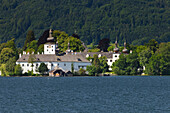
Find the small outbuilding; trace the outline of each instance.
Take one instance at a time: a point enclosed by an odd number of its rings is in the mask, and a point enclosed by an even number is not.
[[[53,69],[55,70],[51,70],[49,73],[49,76],[54,77],[60,77],[65,75],[65,72],[63,70],[59,69]]]

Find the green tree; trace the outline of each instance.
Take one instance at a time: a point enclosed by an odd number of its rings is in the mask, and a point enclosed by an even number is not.
[[[57,38],[56,39],[58,42],[58,46],[60,49],[60,50],[64,52],[65,51],[68,49],[68,41],[70,43],[70,47],[69,48],[74,51],[78,51],[76,52],[80,51],[84,51],[85,48],[84,47],[82,44],[81,40],[75,37],[70,36],[64,32],[56,30],[53,31],[53,36]]]
[[[149,61],[149,64],[146,65],[146,71],[145,72],[150,75],[162,75],[162,73],[165,69],[166,68],[165,64],[166,64],[165,60],[164,60],[162,55],[160,54],[156,55],[156,54],[152,56]]]
[[[44,74],[48,71],[47,65],[45,63],[41,63],[38,69],[39,73]]]
[[[93,65],[89,66],[87,66],[86,70],[87,70],[89,75],[93,76],[99,74],[97,72],[97,68]]]
[[[86,70],[82,68],[81,67],[78,73],[81,75],[86,75]]]
[[[31,30],[29,31],[28,31],[25,42],[23,48],[23,50],[26,50],[27,48],[27,44],[28,44],[34,40],[35,40],[34,32]]]
[[[74,64],[72,62],[71,67],[71,72],[74,73]]]
[[[30,52],[30,53],[34,52],[35,53],[38,47],[37,44],[38,41],[36,40],[34,40],[29,43],[27,43],[27,47],[26,52]]]
[[[0,55],[0,62],[1,64],[5,64],[9,59],[15,57],[15,52],[10,48],[3,48]]]
[[[34,65],[33,64],[36,60],[36,56],[34,54],[30,54],[28,59],[28,63],[31,63],[32,70],[33,72],[33,67]]]
[[[109,66],[108,65],[106,59],[108,59],[104,56],[103,56],[99,58],[97,58],[99,57],[95,54],[92,59],[93,59],[92,64],[91,66],[87,66],[87,69],[85,70],[87,70],[89,75],[95,75],[95,76],[99,74],[100,73],[106,73],[104,72],[108,71]]]
[[[158,43],[155,39],[151,39],[148,43],[145,44],[147,47],[155,53],[158,47]]]
[[[8,74],[8,75],[12,76],[10,75],[14,75],[15,68],[16,62],[16,61],[14,56],[13,58],[11,58],[7,61],[5,67],[6,65],[6,70]]]
[[[159,44],[159,50],[158,48],[154,55],[152,55],[152,56],[149,60],[149,62],[147,66],[146,67],[146,73],[152,75],[170,75],[170,67],[169,69],[170,65],[170,42],[166,43],[163,43]]]
[[[127,64],[126,60],[126,56],[122,54],[119,56],[119,60],[118,60],[112,64],[112,68],[113,72],[114,72],[119,75],[125,75],[126,73],[126,68],[128,64]]]
[[[15,75],[22,75],[22,71],[23,71],[20,65],[19,64],[15,66]]]
[[[39,52],[40,53],[44,52],[44,44],[42,44],[38,47],[37,54]]]
[[[5,64],[1,64],[0,71],[1,69],[1,76],[8,76],[8,73],[7,73]]]
[[[126,56],[126,63],[128,64],[126,68],[126,74],[131,75],[137,75],[139,73],[138,70],[140,67],[139,61],[137,53],[133,52],[135,53],[130,54]]]
[[[140,64],[140,65],[144,67],[149,63],[149,60],[153,53],[149,48],[143,50],[138,54],[139,58],[138,56]]]
[[[107,63],[107,57],[105,56],[101,56],[99,59],[100,63],[100,67],[102,72],[103,73],[107,72],[109,67]]]

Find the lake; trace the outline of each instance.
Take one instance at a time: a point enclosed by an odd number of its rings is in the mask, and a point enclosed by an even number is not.
[[[5,112],[16,113],[43,113],[41,112],[48,113],[64,113],[62,112],[71,113],[93,113],[91,112],[100,113],[154,113],[170,113],[170,77],[148,76],[116,76],[112,77],[61,77],[57,78],[47,77],[0,77],[0,113],[7,113]]]

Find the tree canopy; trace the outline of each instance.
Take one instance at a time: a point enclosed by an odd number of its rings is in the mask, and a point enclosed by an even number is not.
[[[159,42],[166,42],[170,41],[170,25],[169,20],[170,4],[169,0],[106,0],[57,0],[41,0],[37,1],[33,0],[13,0],[9,2],[9,0],[4,0],[0,2],[0,43],[5,42],[11,38],[11,37],[15,37],[17,46],[22,47],[24,44],[26,34],[30,30],[34,30],[37,39],[42,35],[44,31],[50,28],[55,29],[61,30],[67,32],[70,36],[76,30],[79,35],[80,39],[87,44],[93,43],[98,44],[99,40],[105,38],[109,38],[113,42],[117,36],[121,44],[123,44],[124,39],[127,39],[129,43],[136,44],[143,44],[151,39],[155,38]],[[38,43],[39,46],[43,43]]]

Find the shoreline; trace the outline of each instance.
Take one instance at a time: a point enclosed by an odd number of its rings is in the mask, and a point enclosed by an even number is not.
[[[131,76],[138,77],[145,77],[156,76],[154,77],[163,76],[170,76],[170,75],[115,75],[103,76],[99,75],[101,76],[97,76],[93,75],[95,76],[85,75],[79,75],[77,76],[60,76],[63,77],[111,77],[120,76],[118,77],[123,76],[121,77],[126,76],[127,76],[131,77],[129,76],[133,77]],[[1,77],[31,77],[29,78],[34,77],[46,77],[55,78],[59,78],[54,76],[53,77],[51,76],[0,76]]]

